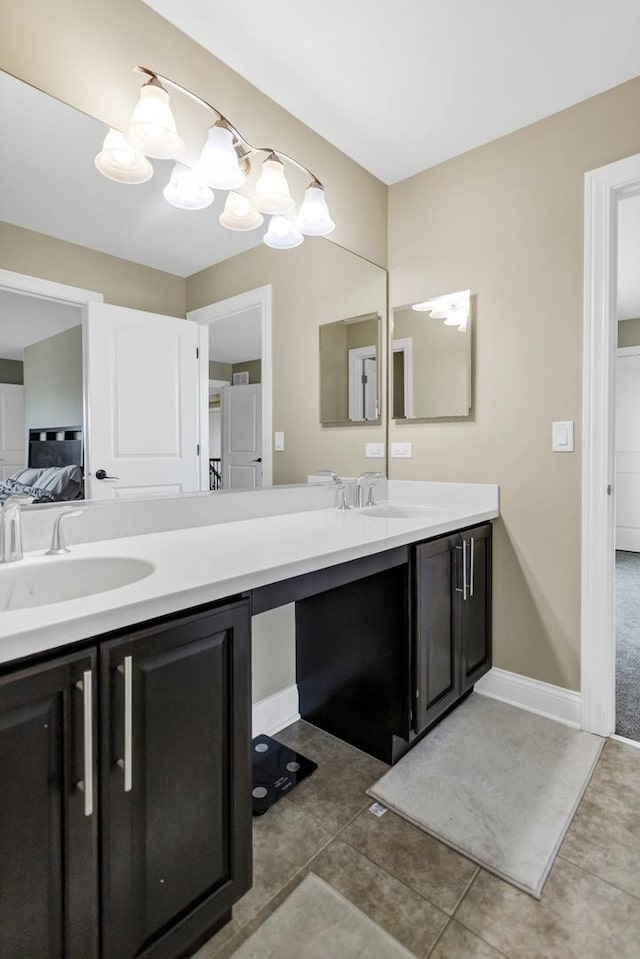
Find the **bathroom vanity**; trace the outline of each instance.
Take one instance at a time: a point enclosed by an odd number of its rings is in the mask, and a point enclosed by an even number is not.
[[[134,584],[59,602],[12,609],[10,599],[0,617],[0,848],[5,884],[0,902],[3,954],[8,959],[176,959],[188,955],[230,917],[231,907],[251,885],[251,707],[250,666],[251,614],[295,601],[299,710],[304,717],[387,761],[394,761],[490,667],[491,519],[497,516],[497,488],[478,503],[464,502],[464,487],[450,488],[449,502],[431,507],[409,502],[395,514],[320,509],[76,546],[71,556],[50,560],[71,567],[83,557],[138,557],[155,570]],[[42,566],[43,558],[29,556],[22,566],[26,580]]]

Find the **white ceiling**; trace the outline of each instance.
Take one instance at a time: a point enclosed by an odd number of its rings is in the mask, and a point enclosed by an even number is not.
[[[228,363],[244,362],[261,358],[261,311],[259,307],[253,307],[242,312],[217,320],[209,325],[209,360]]]
[[[82,320],[80,308],[70,305],[12,292],[0,289],[0,358],[23,360],[23,350],[27,346],[80,324]]]
[[[150,6],[383,181],[391,184],[447,159],[531,123],[636,76],[640,69],[640,3],[636,0],[353,0],[325,0],[319,5],[290,0],[144,0]]]
[[[618,319],[623,320],[640,317],[640,195],[623,199],[619,204],[618,215]]]

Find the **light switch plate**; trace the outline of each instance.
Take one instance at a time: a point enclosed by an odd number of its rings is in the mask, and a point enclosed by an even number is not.
[[[557,421],[552,423],[552,450],[555,452],[574,452],[574,421]]]
[[[284,431],[275,431],[274,436],[274,451],[284,451],[285,447],[284,442]]]
[[[384,458],[385,454],[385,443],[370,443],[365,443],[365,458]]]
[[[391,458],[412,458],[412,442],[398,442],[391,444]]]

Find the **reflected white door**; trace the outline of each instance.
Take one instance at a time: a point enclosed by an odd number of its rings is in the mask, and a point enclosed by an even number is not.
[[[198,395],[197,326],[193,321],[92,302],[88,307],[86,342],[86,385],[88,412],[87,469],[87,494],[88,498],[103,499],[194,491],[199,488],[198,450]]]
[[[0,478],[4,479],[26,465],[25,452],[24,390],[23,386],[10,384],[0,384]]]
[[[349,416],[349,421],[363,421],[376,419],[378,415],[376,347],[372,346],[349,349],[348,354],[349,382],[348,390]]]
[[[261,428],[262,420],[261,397],[261,384],[224,387],[221,391],[221,434],[222,481],[223,489],[254,489],[262,486],[262,445]]]
[[[634,354],[618,355],[616,371],[616,549],[640,552],[640,349]]]

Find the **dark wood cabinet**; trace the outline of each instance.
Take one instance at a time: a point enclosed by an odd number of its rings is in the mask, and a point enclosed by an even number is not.
[[[103,804],[102,937],[104,959],[173,959],[207,935],[251,885],[250,631],[248,601],[141,631],[101,644],[103,718],[102,791]]]
[[[463,561],[465,557],[459,558],[458,562],[467,569],[467,590],[460,594],[461,669],[460,681],[463,694],[492,667],[492,550],[491,523],[468,530],[461,535],[462,547],[466,554],[466,565]]]
[[[424,729],[449,708],[460,697],[460,667],[461,643],[459,618],[457,611],[459,605],[456,582],[457,550],[460,537],[456,534],[417,545],[415,551],[415,668],[416,676],[415,699],[415,726],[418,731]]]
[[[428,728],[457,702],[491,666],[491,524],[487,524],[418,545],[415,549],[415,651],[417,684],[416,691],[415,730],[420,733]]]
[[[89,651],[0,676],[0,916],[0,954],[6,959],[94,959],[98,954],[97,762],[95,709],[96,673],[95,652]]]
[[[491,523],[416,544],[375,554],[375,566],[368,559],[355,561],[300,580],[292,592],[286,583],[259,591],[260,610],[285,601],[296,601],[296,647],[298,687],[301,717],[389,764],[396,761],[455,704],[491,666]]]
[[[6,669],[0,680],[0,955],[5,959],[169,959],[188,954],[230,917],[231,906],[251,885],[250,625],[249,602],[244,600],[108,637],[91,649],[23,669]]]

